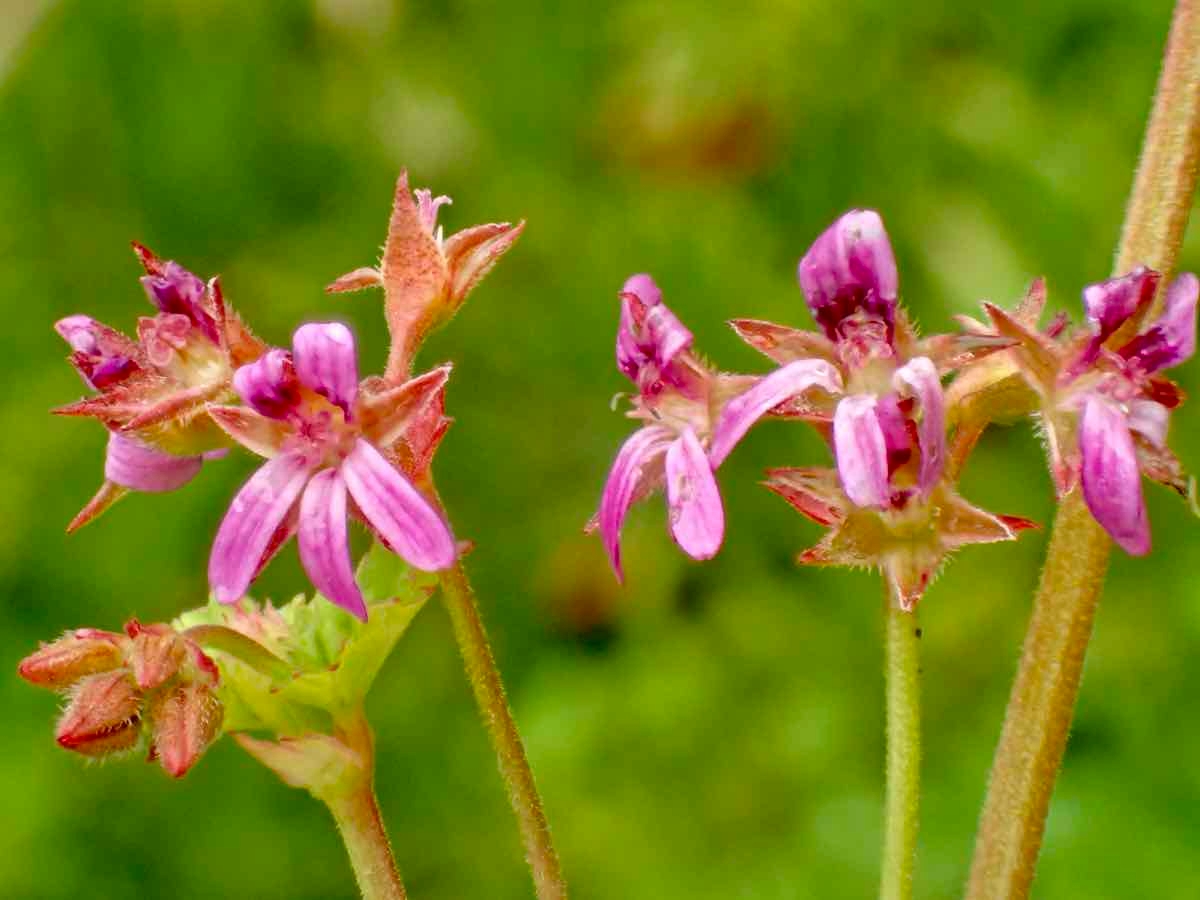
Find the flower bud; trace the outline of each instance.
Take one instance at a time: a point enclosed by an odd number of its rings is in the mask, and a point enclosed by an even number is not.
[[[180,684],[160,694],[151,705],[153,742],[151,756],[157,758],[165,771],[174,778],[181,778],[199,759],[220,733],[223,716],[223,707],[209,686],[199,681]]]
[[[64,748],[89,756],[104,756],[130,749],[135,745],[139,736],[142,697],[127,670],[122,669],[90,676],[78,682],[72,692],[71,699],[56,729],[56,741]]]
[[[17,673],[29,683],[53,689],[64,688],[87,676],[110,671],[123,664],[120,635],[95,629],[78,629],[42,647],[20,662]]]
[[[129,657],[129,664],[138,687],[145,692],[163,685],[177,673],[186,656],[186,644],[172,628],[163,624],[144,626],[134,618],[124,627],[132,642]]]

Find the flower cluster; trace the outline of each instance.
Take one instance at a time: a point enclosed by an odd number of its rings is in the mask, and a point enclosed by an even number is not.
[[[330,284],[330,293],[382,286],[392,349],[384,374],[361,378],[356,342],[349,328],[339,322],[309,322],[294,330],[290,349],[270,346],[254,336],[227,304],[218,278],[206,280],[134,243],[145,274],[140,282],[157,312],[139,319],[134,340],[84,315],[70,315],[55,324],[90,395],[55,412],[96,418],[108,431],[104,484],[68,527],[70,532],[91,521],[131,491],[167,493],[195,478],[204,463],[240,447],[266,460],[235,495],[215,534],[208,567],[210,593],[230,614],[191,614],[193,629],[130,622],[122,633],[81,628],[38,650],[19,666],[25,680],[67,693],[68,702],[56,734],[60,746],[95,757],[124,752],[143,744],[171,775],[182,776],[222,729],[264,728],[287,736],[298,722],[321,731],[349,705],[357,705],[396,639],[433,588],[407,570],[430,574],[454,566],[460,550],[433,488],[431,463],[450,422],[444,407],[450,364],[414,374],[413,357],[431,328],[451,318],[474,287],[521,234],[523,223],[482,224],[444,238],[437,209],[451,201],[426,190],[411,191],[401,173],[380,266],[355,270]],[[247,592],[258,573],[294,535],[302,564],[319,595],[253,616]],[[361,522],[376,540],[356,568],[351,549],[349,521]],[[215,651],[224,679],[201,645]]]
[[[135,619],[126,623],[123,634],[88,628],[77,629],[40,648],[21,662],[17,672],[29,683],[61,692],[68,700],[55,732],[57,743],[64,748],[87,756],[98,757],[129,751],[141,746],[173,777],[182,777],[197,761],[219,733],[224,712],[215,692],[220,679],[216,665],[195,643],[165,624],[142,625]]]
[[[361,619],[368,615],[350,554],[348,520],[362,521],[379,541],[414,567],[428,572],[449,568],[457,557],[456,541],[432,491],[431,460],[450,422],[444,412],[444,390],[452,367],[444,365],[413,377],[412,358],[430,328],[449,318],[521,232],[524,223],[479,225],[444,238],[436,219],[439,207],[451,201],[425,190],[410,191],[402,172],[380,267],[355,270],[329,285],[331,293],[382,286],[393,351],[385,375],[360,379],[353,333],[337,322],[308,323],[295,330],[291,350],[269,347],[253,335],[227,305],[217,278],[205,282],[175,262],[163,262],[138,244],[133,245],[147,273],[141,282],[159,313],[139,320],[136,342],[82,314],[60,319],[55,328],[73,349],[69,360],[95,394],[56,412],[98,418],[109,430],[104,486],[69,526],[69,531],[86,524],[130,491],[166,492],[181,487],[197,474],[203,462],[240,446],[268,460],[238,492],[216,534],[209,565],[209,581],[216,599],[229,604],[242,598],[257,574],[293,535],[297,536],[301,560],[315,587],[330,600]]]
[[[835,466],[772,468],[764,485],[830,531],[798,559],[803,563],[877,568],[885,574],[897,605],[914,607],[947,555],[966,544],[1011,540],[1034,524],[1023,518],[991,514],[965,501],[956,490],[957,475],[981,427],[977,410],[987,408],[989,422],[1026,409],[1008,394],[1010,375],[1037,393],[1060,492],[1079,482],[1096,519],[1131,553],[1145,552],[1150,544],[1138,471],[1180,489],[1182,470],[1164,443],[1168,411],[1182,401],[1181,392],[1158,374],[1193,353],[1198,281],[1184,274],[1168,289],[1164,313],[1141,334],[1123,334],[1152,301],[1159,276],[1146,268],[1089,288],[1084,293],[1089,328],[1074,334],[1059,320],[1044,332],[1035,330],[1045,293],[1038,287],[1013,315],[986,304],[992,325],[964,320],[964,331],[921,338],[899,304],[899,277],[891,245],[878,213],[859,209],[843,215],[822,234],[798,263],[798,280],[819,332],[741,318],[730,323],[740,337],[779,366],[762,377],[716,373],[692,354],[692,336],[667,307],[649,275],[633,276],[622,290],[617,342],[617,368],[637,386],[629,416],[645,423],[619,450],[594,519],[619,579],[621,575],[619,533],[630,504],[665,485],[671,535],[695,559],[712,558],[723,541],[724,517],[714,472],[753,425],[766,415],[794,419],[814,425],[831,446]]]

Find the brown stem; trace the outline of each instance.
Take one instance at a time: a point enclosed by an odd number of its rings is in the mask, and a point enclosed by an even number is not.
[[[539,900],[565,900],[567,891],[534,778],[493,657],[483,623],[479,615],[472,588],[461,563],[442,573],[442,593],[476,701],[496,754],[499,768],[517,818]]]
[[[1052,793],[1061,764],[1078,694],[1082,669],[1112,545],[1106,533],[1091,517],[1077,489],[1060,503],[1016,679],[1012,691],[984,805],[967,892],[967,900],[1021,900],[1029,895]],[[1200,20],[1196,0],[1178,0],[1156,95],[1115,261],[1116,275],[1142,263],[1168,275],[1174,268],[1195,193],[1200,137]]]

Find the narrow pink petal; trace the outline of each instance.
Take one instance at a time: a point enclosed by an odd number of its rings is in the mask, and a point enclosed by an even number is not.
[[[1094,518],[1122,548],[1132,555],[1144,555],[1150,550],[1150,534],[1135,446],[1122,411],[1103,397],[1094,394],[1089,396],[1084,406],[1080,422],[1079,443],[1082,460],[1081,479],[1084,498]]]
[[[309,479],[310,467],[301,453],[289,453],[274,457],[261,466],[238,492],[218,530],[211,552],[208,571],[210,584],[218,602],[233,603],[245,594],[274,535]]]
[[[350,417],[357,393],[358,377],[356,345],[352,333],[343,323],[306,323],[296,330],[293,337],[293,349],[295,369],[300,382],[339,407]]]
[[[834,419],[834,443],[837,466],[844,490],[851,502],[860,507],[886,507],[890,498],[886,442],[876,411],[876,398],[872,395],[853,395],[843,399],[836,408]]]
[[[413,566],[424,571],[435,571],[447,568],[454,563],[457,553],[454,537],[441,515],[409,481],[368,442],[360,438],[344,461],[341,470],[345,483],[363,515],[395,552]]]
[[[917,357],[895,372],[893,378],[893,387],[903,395],[913,397],[917,401],[919,417],[918,428],[921,456],[918,480],[920,489],[926,494],[941,479],[946,453],[945,420],[945,400],[937,370],[931,360],[925,357]]]
[[[367,609],[361,592],[355,580],[350,554],[347,521],[347,494],[345,481],[336,469],[325,469],[315,475],[309,482],[301,499],[298,538],[299,555],[303,566],[315,586],[322,595],[361,620],[367,620]]]
[[[299,405],[299,396],[297,380],[291,354],[277,347],[267,352],[253,362],[238,368],[233,375],[233,387],[243,401],[259,413],[272,419],[284,419]]]
[[[842,377],[831,364],[822,360],[809,359],[792,362],[757,381],[755,385],[726,404],[719,417],[713,432],[713,440],[708,455],[713,467],[719,466],[754,424],[776,406],[814,387],[818,387],[831,394],[841,393]]]
[[[680,547],[695,560],[711,559],[721,547],[724,533],[724,514],[722,502],[711,464],[693,430],[689,427],[667,448],[665,464],[666,486],[671,534]]]
[[[632,503],[639,497],[648,493],[659,472],[655,464],[661,460],[675,436],[673,430],[660,426],[647,426],[636,431],[622,446],[611,468],[603,490],[597,518],[603,541],[618,581],[623,580],[620,547],[620,534],[624,519]]]
[[[105,478],[115,484],[132,490],[148,492],[165,492],[175,490],[190,481],[201,470],[202,456],[179,456],[167,453],[148,446],[136,440],[110,432],[105,461]]]

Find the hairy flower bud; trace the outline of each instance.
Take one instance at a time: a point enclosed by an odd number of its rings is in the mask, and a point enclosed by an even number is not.
[[[187,655],[186,643],[174,630],[165,624],[143,626],[135,618],[125,625],[126,632],[132,640],[128,661],[136,683],[142,691],[148,691],[163,685],[178,672]]]
[[[78,682],[72,690],[70,701],[56,728],[56,741],[63,748],[89,756],[104,756],[130,749],[138,742],[140,728],[142,697],[129,673],[123,669],[87,677]]]
[[[91,629],[77,629],[42,647],[21,661],[17,673],[30,684],[53,689],[65,688],[87,676],[113,670],[123,665],[122,636],[114,633]]]
[[[182,778],[219,735],[223,716],[223,707],[208,683],[193,681],[179,684],[159,694],[149,708],[152,732],[152,756],[157,758],[165,771],[174,778]]]

